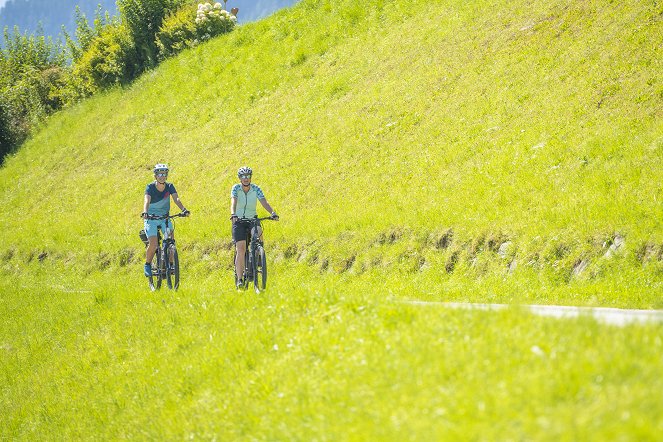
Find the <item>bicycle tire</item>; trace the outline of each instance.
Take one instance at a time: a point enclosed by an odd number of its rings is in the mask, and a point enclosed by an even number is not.
[[[157,289],[160,289],[163,281],[166,277],[166,266],[167,260],[164,249],[160,247],[157,252],[158,258],[157,286]]]
[[[266,289],[267,275],[267,269],[266,258],[264,248],[259,244],[255,249],[254,259],[253,260],[254,264],[253,275],[254,288],[257,293]]]
[[[160,263],[161,261],[160,250],[157,250],[157,252],[153,258],[152,269],[151,275],[148,278],[149,287],[153,292],[159,289],[161,285],[161,281],[159,277],[160,271]]]
[[[178,253],[176,248],[174,244],[169,247],[173,249],[173,269],[171,272],[170,268],[167,268],[167,284],[169,289],[177,290],[179,287],[180,281],[179,262]]]
[[[245,257],[244,262],[245,260],[245,265],[243,275],[243,282],[242,289],[247,290],[249,285],[250,281],[249,275],[251,274],[251,267],[252,263],[250,257],[250,253],[249,248],[248,246],[245,252]]]

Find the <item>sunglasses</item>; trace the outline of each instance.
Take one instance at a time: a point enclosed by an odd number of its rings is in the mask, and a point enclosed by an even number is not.
[[[251,175],[242,175],[241,174],[240,179],[250,179],[251,177]]]
[[[166,172],[157,172],[156,175],[158,177],[167,177],[168,175],[168,173]]]

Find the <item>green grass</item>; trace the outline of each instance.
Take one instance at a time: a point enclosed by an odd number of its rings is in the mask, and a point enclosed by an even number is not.
[[[308,1],[170,60],[126,90],[116,90],[53,118],[0,172],[0,201],[20,216],[5,216],[2,243],[25,253],[81,251],[83,258],[100,246],[111,254],[122,248],[135,247],[135,221],[128,214],[141,211],[141,193],[153,162],[168,161],[182,198],[194,212],[196,247],[206,247],[228,229],[220,223],[228,210],[228,192],[239,164],[253,165],[256,179],[284,218],[274,237],[281,248],[315,242],[329,259],[347,259],[393,229],[405,229],[409,236],[438,235],[452,228],[457,245],[489,237],[514,241],[519,252],[541,253],[553,241],[575,255],[597,256],[616,235],[624,236],[630,253],[649,247],[663,254],[661,168],[663,157],[662,89],[660,48],[655,44],[661,28],[660,6],[638,2],[565,5],[546,2],[439,3],[374,1],[367,3]],[[108,243],[96,242],[100,225],[106,226]],[[34,195],[50,195],[49,204]]]
[[[81,439],[356,440],[656,440],[661,433],[661,324],[613,328],[586,318],[562,321],[531,316],[516,306],[529,303],[663,309],[663,91],[660,40],[663,8],[654,2],[464,2],[304,0],[296,6],[170,59],[128,88],[108,91],[51,118],[0,170],[0,317],[0,435],[18,440]],[[255,178],[282,219],[265,225],[270,274],[269,291],[261,297],[231,291],[229,193],[239,165],[252,165]],[[183,277],[181,291],[150,293],[141,272],[144,250],[138,238],[144,189],[156,162],[169,162],[172,180],[193,217],[176,222]],[[490,302],[515,304],[503,312],[458,311],[404,304],[403,300]],[[609,249],[623,238],[624,244],[613,254]]]
[[[274,265],[274,284],[264,296],[234,293],[220,274],[186,284],[177,292],[146,293],[144,279],[132,272],[93,275],[92,280],[60,279],[42,273],[35,264],[36,286],[24,277],[3,282],[2,292],[15,294],[0,304],[0,315],[11,319],[0,326],[2,359],[1,427],[6,438],[22,440],[76,439],[331,440],[508,440],[656,440],[662,431],[661,376],[662,325],[611,327],[587,318],[560,321],[533,316],[516,308],[501,312],[460,311],[431,306],[412,306],[394,301],[386,288],[364,285],[361,277],[334,276],[309,278],[307,266]]]

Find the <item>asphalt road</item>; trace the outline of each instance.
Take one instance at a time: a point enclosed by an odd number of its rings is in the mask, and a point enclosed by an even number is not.
[[[413,301],[404,300],[399,302],[413,305],[430,306],[436,306],[455,309],[496,310],[501,310],[511,308],[520,308],[537,315],[561,318],[591,317],[600,322],[615,325],[622,326],[635,323],[656,323],[663,322],[663,310],[645,310],[591,307],[582,307],[547,305],[518,305],[496,304],[465,303],[447,302]]]

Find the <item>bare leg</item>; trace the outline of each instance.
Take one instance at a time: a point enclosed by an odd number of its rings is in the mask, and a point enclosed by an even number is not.
[[[245,261],[246,245],[246,241],[237,241],[236,244],[236,258],[235,262],[236,274],[238,280],[241,279],[245,269]]]
[[[158,244],[157,243],[157,236],[153,236],[148,238],[148,246],[146,252],[146,263],[151,263],[153,259],[157,249]]]

